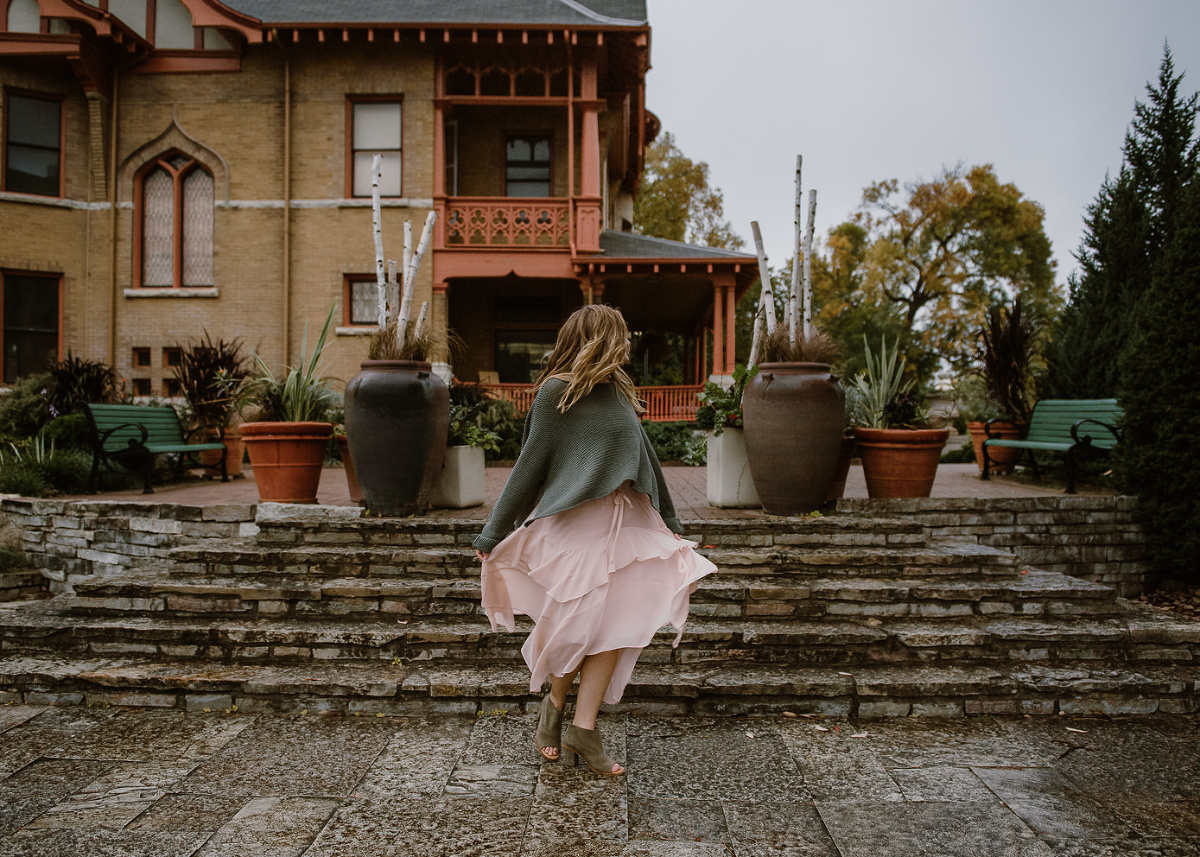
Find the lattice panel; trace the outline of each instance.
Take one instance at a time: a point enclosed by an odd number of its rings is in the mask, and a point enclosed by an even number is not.
[[[173,285],[174,214],[174,181],[166,170],[161,168],[153,171],[143,180],[143,202],[142,285],[149,287],[169,287]]]
[[[189,287],[212,286],[214,282],[213,267],[213,226],[214,184],[212,176],[204,170],[194,168],[183,181],[184,204],[183,209],[183,285]]]

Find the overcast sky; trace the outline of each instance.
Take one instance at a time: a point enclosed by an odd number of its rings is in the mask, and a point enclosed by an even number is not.
[[[1157,78],[1164,42],[1168,40],[1186,95],[1200,90],[1200,0],[697,0],[648,0],[652,38],[647,103],[687,157],[710,164],[710,182],[724,192],[726,215],[753,253],[750,222],[758,219],[772,267],[780,266],[793,252],[794,157],[802,153],[805,203],[809,189],[818,189],[817,238],[855,211],[867,183],[892,177],[905,182],[934,177],[944,165],[993,163],[999,177],[1042,205],[1061,284],[1075,267],[1084,213],[1108,171],[1115,174],[1121,164],[1121,146],[1137,100],[1145,100],[1146,83]]]

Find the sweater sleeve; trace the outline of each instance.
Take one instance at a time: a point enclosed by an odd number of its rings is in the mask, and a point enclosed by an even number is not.
[[[683,529],[678,517],[659,461],[644,427],[641,425],[642,441],[652,466],[657,486],[659,504],[658,509],[665,525],[673,532],[682,535]]]
[[[488,522],[480,535],[472,542],[475,549],[488,554],[510,533],[522,525],[535,506],[547,472],[552,444],[547,436],[550,430],[547,421],[553,418],[553,397],[544,386],[527,414],[524,427],[522,449],[502,492],[492,509]]]

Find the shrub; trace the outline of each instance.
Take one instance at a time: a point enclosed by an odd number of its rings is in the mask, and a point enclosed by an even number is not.
[[[214,342],[205,329],[202,338],[190,341],[184,346],[180,346],[180,361],[173,373],[188,404],[190,421],[193,426],[225,426],[234,407],[237,389],[250,373],[250,362],[241,352],[242,344],[238,337],[228,343],[223,338]]]
[[[485,449],[486,461],[513,461],[520,455],[524,425],[524,417],[518,413],[512,402],[501,399],[488,399],[478,414],[478,425],[483,430],[495,432],[498,436],[495,450]]]
[[[63,451],[72,450],[91,450],[91,432],[86,416],[82,413],[75,413],[53,419],[46,424],[42,432],[47,441],[53,443],[56,449]]]
[[[82,404],[114,402],[119,400],[116,375],[112,368],[101,361],[77,358],[69,350],[67,358],[54,365],[50,371],[52,384],[48,387],[51,417],[75,412]]]
[[[0,493],[13,494],[29,497],[41,497],[46,495],[49,489],[41,467],[37,462],[6,455],[0,462]]]
[[[696,434],[691,424],[682,422],[674,423],[643,422],[643,426],[659,461],[678,461],[694,466],[704,463],[705,437]]]
[[[21,378],[14,382],[9,392],[0,396],[0,436],[16,438],[25,438],[35,436],[51,418],[49,389],[53,382],[52,376],[46,373]]]

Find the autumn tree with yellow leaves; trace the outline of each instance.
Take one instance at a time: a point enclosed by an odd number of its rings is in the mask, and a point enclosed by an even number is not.
[[[1020,297],[1028,310],[1049,319],[1061,308],[1062,296],[1054,281],[1055,270],[1040,204],[1024,197],[1014,184],[1000,182],[992,165],[947,169],[931,180],[901,186],[895,179],[873,183],[863,191],[863,203],[852,219],[831,229],[823,258],[813,260],[813,284],[816,325],[850,347],[862,332],[898,334],[911,362],[926,381],[943,361],[956,371],[964,371],[975,362],[978,336],[990,307]]]

